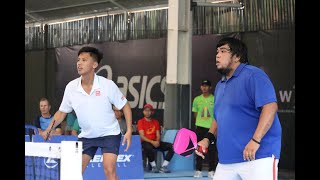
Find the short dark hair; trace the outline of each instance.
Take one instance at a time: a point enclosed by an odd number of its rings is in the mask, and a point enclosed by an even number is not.
[[[47,101],[49,106],[50,105],[51,105],[49,100],[47,98],[43,97],[39,99],[41,100],[38,102]]]
[[[231,54],[234,55],[239,56],[240,58],[240,62],[243,63],[249,63],[248,58],[248,54],[247,45],[246,47],[245,43],[238,39],[231,37],[224,37],[226,38],[222,38],[218,43],[216,47],[218,47],[217,48],[227,44],[229,46]]]
[[[79,50],[78,55],[78,57],[81,53],[85,52],[90,54],[92,58],[98,62],[98,65],[103,57],[103,53],[101,52],[96,48],[88,46],[84,46],[86,47],[83,47]]]

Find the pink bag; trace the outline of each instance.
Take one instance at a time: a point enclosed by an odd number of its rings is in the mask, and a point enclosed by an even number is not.
[[[175,153],[185,157],[187,157],[191,156],[191,155],[197,147],[197,137],[195,132],[186,128],[181,128],[177,133],[174,140],[173,147]]]

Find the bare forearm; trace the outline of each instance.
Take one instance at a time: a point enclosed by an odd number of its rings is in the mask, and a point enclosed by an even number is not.
[[[217,131],[217,125],[216,120],[213,120],[209,130],[209,132],[215,135],[216,137]]]
[[[278,107],[276,102],[272,102],[274,103],[270,103],[263,106],[262,111],[260,116],[258,125],[256,130],[253,136],[254,139],[260,142],[261,140],[270,128],[274,120],[275,115],[278,109]]]
[[[156,141],[160,142],[161,137],[159,129],[157,132]]]
[[[126,122],[127,129],[127,133],[128,131],[132,132],[132,113],[131,108],[129,104],[130,103],[125,103],[127,104],[123,107],[123,111]]]
[[[143,135],[140,135],[140,138],[144,141],[151,143],[153,141],[149,139]]]
[[[54,121],[54,124],[53,128],[56,128],[60,123],[61,125],[61,123],[65,118],[67,114],[63,112],[59,111],[57,111],[54,116],[47,129],[49,131],[51,128]]]
[[[206,147],[208,147],[208,146],[212,140],[215,141],[217,133],[217,124],[215,120],[213,120],[208,132],[209,132],[215,136],[213,138],[212,135],[208,134],[203,138],[204,141],[205,139],[207,143]]]

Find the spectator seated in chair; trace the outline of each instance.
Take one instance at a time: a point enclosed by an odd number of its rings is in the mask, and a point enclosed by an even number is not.
[[[45,139],[47,135],[45,132],[53,118],[53,114],[52,116],[50,112],[51,106],[49,100],[45,98],[41,98],[39,103],[39,107],[41,114],[36,117],[33,122],[33,125],[37,127],[40,135]],[[55,128],[52,132],[53,135],[62,135],[62,129],[60,123],[59,125],[55,127]]]
[[[144,117],[138,121],[137,129],[141,138],[142,144],[142,148],[144,153],[147,157],[150,164],[152,168],[152,172],[155,173],[161,172],[164,173],[170,173],[170,170],[168,169],[168,165],[174,154],[173,147],[172,143],[164,142],[160,141],[160,125],[158,120],[151,118],[151,116],[154,112],[153,106],[150,104],[146,104],[144,107],[143,111]],[[155,149],[162,151],[168,151],[164,158],[164,160],[159,170],[157,167],[155,161]]]

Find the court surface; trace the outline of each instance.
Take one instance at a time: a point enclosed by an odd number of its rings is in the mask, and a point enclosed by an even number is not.
[[[182,171],[167,173],[152,173],[144,171],[144,178],[147,180],[165,180],[163,179],[170,180],[207,180],[211,179],[207,177],[208,172],[207,171],[203,171],[202,173],[203,177],[201,178],[195,178],[193,177],[194,173],[194,171]],[[293,175],[289,175],[292,177],[288,177],[290,176],[284,173],[280,172],[279,171],[279,176],[278,180],[295,180],[295,178],[291,178],[295,176]]]

